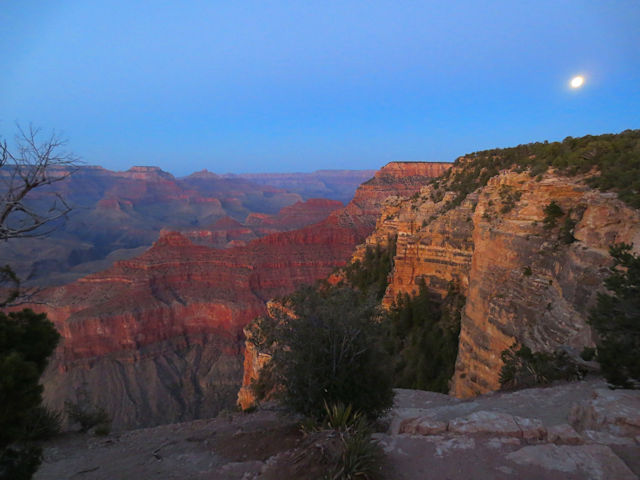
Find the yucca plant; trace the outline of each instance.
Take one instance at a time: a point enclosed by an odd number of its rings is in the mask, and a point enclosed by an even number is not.
[[[373,479],[378,478],[379,474],[382,456],[382,451],[375,441],[371,439],[371,429],[364,415],[349,404],[338,403],[329,405],[325,400],[324,405],[326,416],[324,424],[328,428],[337,432],[340,442],[340,447],[332,461],[333,467],[327,478],[334,480]]]
[[[325,400],[324,402],[325,416],[325,425],[329,428],[338,431],[346,431],[352,428],[364,426],[361,424],[366,424],[365,420],[361,412],[354,410],[351,404],[344,404],[340,402],[329,405]]]

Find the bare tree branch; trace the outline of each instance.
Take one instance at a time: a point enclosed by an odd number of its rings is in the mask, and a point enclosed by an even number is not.
[[[42,229],[44,225],[66,216],[71,208],[60,194],[44,187],[64,180],[75,171],[80,161],[76,156],[65,150],[66,142],[53,132],[48,136],[44,136],[40,129],[30,126],[26,131],[18,125],[18,133],[15,138],[14,152],[10,149],[5,140],[0,143],[0,240],[46,235],[49,231]],[[32,192],[38,188],[37,194]]]
[[[65,217],[72,209],[59,192],[46,187],[64,180],[76,170],[80,160],[65,149],[67,143],[54,132],[47,136],[43,135],[39,129],[31,126],[26,131],[17,125],[18,133],[15,137],[13,150],[9,147],[6,140],[0,140],[0,240],[6,241],[10,239],[48,235],[55,226],[56,220]],[[20,281],[9,265],[0,268],[0,307],[19,304],[31,300],[36,290],[25,290],[21,288]],[[44,228],[47,224],[52,225],[51,229]]]

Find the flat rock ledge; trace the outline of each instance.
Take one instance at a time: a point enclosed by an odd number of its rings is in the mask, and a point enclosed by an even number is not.
[[[465,401],[458,401],[433,393],[398,389],[388,431],[375,436],[391,460],[387,478],[402,479],[436,478],[459,479],[572,479],[615,480],[638,479],[640,474],[640,391],[609,390],[603,382],[591,380],[550,387],[492,394]]]
[[[591,380],[547,387],[491,394],[464,401],[433,392],[398,389],[384,431],[373,435],[385,452],[384,478],[390,480],[444,479],[451,480],[628,480],[640,478],[640,391],[609,390],[602,381]],[[35,478],[39,480],[79,479],[86,480],[145,478],[163,479],[270,480],[289,480],[316,477],[317,450],[331,444],[335,439],[301,435],[296,423],[299,419],[286,416],[274,405],[249,414],[227,414],[217,418],[118,433],[101,438],[76,434],[64,436],[45,444],[43,465]]]

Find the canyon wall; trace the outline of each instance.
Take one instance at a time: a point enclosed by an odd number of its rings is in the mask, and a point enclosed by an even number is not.
[[[413,193],[423,185],[430,168],[427,163],[423,168],[424,175],[414,175],[414,168],[407,177],[391,164],[391,170],[358,190],[353,201],[343,209],[334,210],[324,221],[295,230],[271,234],[236,247],[217,249],[190,241],[194,231],[182,233],[165,230],[151,248],[135,258],[117,262],[109,269],[87,276],[67,285],[43,290],[30,307],[37,311],[46,311],[64,337],[43,377],[46,403],[59,409],[66,400],[92,403],[103,406],[113,417],[116,428],[172,422],[213,415],[222,408],[231,406],[242,380],[243,328],[249,321],[266,312],[266,300],[291,292],[299,286],[328,276],[336,267],[344,265],[357,245],[371,233],[385,198],[400,193]],[[314,215],[337,206],[332,202],[312,201]],[[301,221],[298,208],[290,207],[281,217],[293,216],[295,221]],[[222,220],[221,228],[239,229],[232,219]]]
[[[587,323],[588,311],[594,304],[610,265],[609,246],[618,242],[633,243],[636,252],[640,251],[640,213],[618,200],[616,193],[605,193],[589,188],[580,177],[566,177],[550,172],[534,179],[527,173],[504,171],[489,180],[486,186],[470,194],[458,205],[454,202],[457,193],[427,186],[410,199],[389,199],[383,209],[375,230],[357,250],[354,259],[362,258],[366,245],[385,244],[389,235],[397,235],[397,251],[383,304],[389,308],[399,293],[416,293],[421,278],[435,296],[444,297],[450,282],[455,282],[467,299],[462,318],[458,357],[450,392],[457,397],[467,397],[499,389],[499,373],[502,365],[501,352],[517,342],[535,351],[552,352],[560,347],[569,348],[578,353],[586,346],[593,345],[593,335]],[[553,228],[544,228],[544,208],[554,200],[564,213]]]
[[[592,332],[587,322],[589,309],[595,304],[597,292],[602,290],[602,282],[609,274],[611,259],[608,253],[609,246],[619,242],[633,243],[636,252],[640,251],[640,213],[617,199],[615,193],[604,193],[587,188],[578,178],[569,178],[548,174],[538,181],[526,174],[504,173],[492,179],[480,195],[473,219],[473,253],[466,304],[462,320],[458,356],[450,393],[461,398],[498,389],[502,351],[516,342],[528,346],[534,351],[552,352],[560,346],[568,346],[578,353],[585,347],[593,344]],[[554,228],[545,228],[543,208],[552,202],[556,202],[575,224],[572,234],[576,241],[562,239],[564,218]],[[505,191],[521,192],[520,200],[507,212],[503,212]]]

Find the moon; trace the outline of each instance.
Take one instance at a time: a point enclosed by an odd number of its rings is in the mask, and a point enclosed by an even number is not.
[[[585,80],[583,76],[582,75],[578,75],[578,76],[573,77],[570,82],[570,84],[571,88],[576,89],[577,89],[583,86]]]

